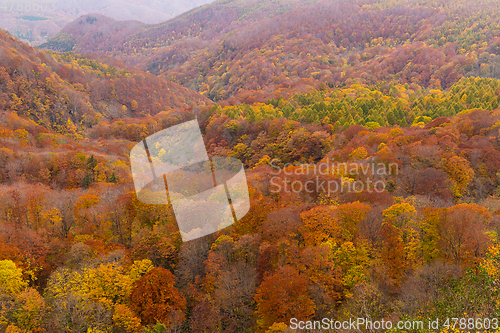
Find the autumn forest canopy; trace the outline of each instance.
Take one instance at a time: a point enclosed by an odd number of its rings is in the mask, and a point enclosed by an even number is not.
[[[29,332],[136,333],[291,332],[289,319],[309,320],[363,318],[368,316],[373,320],[426,320],[430,318],[500,318],[500,50],[500,5],[494,0],[391,0],[321,1],[219,0],[159,24],[117,21],[96,14],[86,15],[72,22],[40,48],[33,48],[0,30],[0,332]],[[235,224],[209,236],[183,243],[172,206],[141,203],[135,193],[128,156],[132,147],[154,133],[197,117],[209,156],[229,156],[241,160],[245,166],[251,203],[249,214]],[[342,190],[330,191],[321,186],[304,187],[303,184],[343,184]],[[369,184],[359,190],[352,190],[356,184]],[[326,164],[326,173],[314,166]],[[376,182],[384,187],[374,192]]]

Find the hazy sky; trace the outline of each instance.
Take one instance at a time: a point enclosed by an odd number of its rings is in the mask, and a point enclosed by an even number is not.
[[[26,0],[22,2],[7,0],[0,0],[0,27],[8,31],[15,36],[35,46],[44,42],[67,24],[82,15],[93,13],[98,13],[119,20],[138,20],[145,23],[157,23],[165,21],[184,12],[212,1],[212,0],[94,0]]]

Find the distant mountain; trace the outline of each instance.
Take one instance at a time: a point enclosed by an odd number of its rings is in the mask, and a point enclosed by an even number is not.
[[[190,90],[170,81],[133,69],[128,69],[119,61],[103,57],[86,57],[69,53],[61,54],[36,50],[0,30],[0,109],[13,111],[20,115],[30,118],[38,124],[58,132],[64,132],[69,123],[82,128],[91,127],[102,119],[109,119],[144,116],[177,109],[182,110],[195,106],[209,103],[208,99]]]
[[[116,20],[134,20],[149,24],[159,23],[168,20],[189,10],[207,3],[212,0],[170,0],[166,1],[152,0],[91,0],[87,1],[77,0],[47,0],[38,5],[30,2],[22,3],[7,1],[0,4],[0,27],[8,31],[16,37],[35,46],[41,44],[58,32],[67,24],[79,17],[90,13],[94,13],[110,17]]]
[[[344,0],[303,1],[289,0],[245,0],[225,1],[221,0],[187,12],[171,20],[156,25],[140,26],[131,22],[118,22],[86,16],[74,22],[43,46],[58,51],[72,50],[81,53],[94,53],[116,57],[129,64],[156,75],[163,76],[203,94],[216,102],[230,98],[235,104],[256,95],[261,95],[260,100],[286,93],[290,87],[304,92],[300,85],[317,86],[322,82],[331,86],[355,83],[375,84],[381,81],[398,81],[402,83],[414,83],[427,88],[448,88],[464,76],[500,77],[500,71],[496,70],[500,64],[500,26],[496,23],[500,15],[500,9],[495,0],[480,0],[479,5],[469,0],[451,2],[444,0],[395,1],[369,0],[348,1]]]
[[[80,53],[107,54],[111,53],[113,49],[113,45],[121,44],[131,36],[143,29],[146,25],[137,21],[117,21],[111,18],[101,15],[95,14],[90,14],[81,17],[67,25],[47,43],[41,45],[42,48],[48,48],[59,52],[76,51]]]
[[[148,56],[160,49],[163,49],[174,46],[179,48],[198,49],[207,45],[206,42],[220,39],[232,31],[248,24],[286,12],[302,4],[318,1],[312,0],[219,0],[207,5],[189,11],[173,19],[157,24],[135,29],[126,29],[128,36],[121,36],[126,39],[101,37],[112,35],[117,25],[115,21],[92,14],[81,17],[71,23],[41,47],[62,51],[70,50],[81,53],[96,53],[127,58],[134,62],[135,55]],[[119,24],[124,30],[126,26],[135,26],[132,22]],[[61,47],[64,43],[72,48]],[[197,45],[190,46],[191,42]],[[183,44],[176,45],[179,41]]]

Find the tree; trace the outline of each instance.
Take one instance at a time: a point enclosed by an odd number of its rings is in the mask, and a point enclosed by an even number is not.
[[[337,209],[338,215],[341,221],[342,227],[342,231],[343,237],[345,241],[353,241],[357,233],[360,222],[366,218],[368,213],[371,209],[369,205],[356,201],[357,202],[342,204]]]
[[[257,291],[255,298],[257,305],[257,314],[260,319],[258,324],[265,330],[274,323],[284,322],[287,323],[293,317],[305,320],[312,317],[315,311],[315,306],[308,293],[308,281],[300,275],[293,267],[286,265],[277,270],[274,274],[266,276]]]
[[[46,306],[45,301],[41,295],[35,289],[31,288],[27,288],[19,294],[16,299],[18,306],[17,310],[13,313],[13,317],[16,321],[17,326],[22,329],[28,331],[35,330],[41,326],[43,322],[43,318],[47,310]]]
[[[465,203],[448,208],[446,213],[442,218],[439,225],[439,247],[444,259],[459,265],[469,266],[478,262],[484,255],[490,243],[489,237],[485,234],[491,215],[485,208],[477,205]]]
[[[221,318],[225,328],[225,332],[232,332],[237,333],[242,331],[251,326],[255,319],[254,314],[255,309],[253,296],[255,295],[256,283],[256,270],[251,266],[242,262],[239,262],[228,267],[226,271],[222,272],[217,278],[213,294],[214,303],[220,310]]]
[[[405,117],[404,116],[400,123],[400,127],[407,127],[408,125]]]
[[[172,269],[177,265],[178,257],[178,249],[180,241],[180,235],[177,228],[168,222],[166,225],[157,224],[152,228],[147,227],[143,228],[137,233],[132,241],[133,250],[132,251],[134,258],[141,259],[147,259],[151,260],[154,266],[161,267],[168,269]]]
[[[336,241],[342,239],[342,232],[340,222],[338,219],[337,211],[333,207],[327,206],[319,206],[300,214],[304,224],[302,230],[305,246],[314,246],[319,245],[329,240]]]
[[[142,328],[141,324],[140,319],[136,317],[132,310],[126,305],[122,304],[119,304],[115,306],[113,317],[113,321],[116,326],[124,329],[128,333],[142,333]]]
[[[186,301],[182,293],[178,291],[174,285],[175,281],[174,275],[169,271],[163,268],[154,268],[134,283],[130,297],[130,304],[133,311],[141,318],[141,322],[146,325],[154,324],[158,321],[170,327],[173,322],[172,316],[178,311],[186,312]],[[184,321],[184,313],[182,317]]]
[[[255,303],[254,298],[257,275],[255,267],[257,263],[258,249],[260,236],[243,235],[237,242],[227,235],[221,235],[212,245],[211,250],[205,263],[206,275],[203,282],[203,286],[211,301],[211,307],[206,306],[199,309],[204,312],[209,311],[217,315],[211,325],[219,325],[224,328],[224,332],[240,332],[253,325],[255,321]]]
[[[264,276],[268,273],[272,272],[276,268],[279,254],[276,246],[272,245],[264,248],[264,249],[260,255],[258,260],[256,269],[257,275],[257,283],[260,284],[263,280]]]
[[[429,263],[433,261],[438,258],[439,254],[439,248],[438,244],[439,240],[439,233],[440,215],[443,211],[439,209],[434,209],[430,207],[425,207],[422,212],[422,219],[420,222],[420,236],[421,242],[420,244],[421,256],[424,263]]]
[[[204,263],[209,254],[209,246],[207,238],[199,238],[188,243],[184,243],[181,247],[179,253],[179,262],[175,270],[176,281],[181,288],[189,285],[202,278],[205,273],[205,267]]]
[[[21,268],[17,268],[16,264],[10,260],[0,260],[0,287],[3,292],[14,295],[18,294],[28,286],[28,284],[23,278],[23,273]]]
[[[467,187],[474,177],[474,170],[470,166],[469,162],[465,158],[454,156],[448,160],[445,165],[445,170],[454,183],[453,188],[452,186],[453,194],[457,197],[461,197],[464,193]]]
[[[109,308],[113,308],[115,304],[123,304],[127,302],[133,286],[134,282],[141,278],[141,276],[153,268],[150,260],[135,261],[131,266],[126,266],[116,262],[101,263],[95,267],[84,267],[78,270],[73,271],[66,268],[61,268],[51,275],[46,291],[55,299],[62,297],[70,293],[74,293],[88,297],[105,305]],[[124,255],[119,253],[111,253],[115,258]]]
[[[449,180],[446,173],[440,170],[433,168],[428,168],[423,171],[419,172],[414,176],[414,171],[408,170],[414,177],[414,193],[407,191],[410,194],[418,194],[423,195],[438,196],[443,199],[447,199],[451,198],[451,194],[448,188],[447,183]],[[412,177],[409,174],[408,177]]]
[[[384,221],[390,223],[395,226],[399,228],[405,228],[410,227],[410,224],[413,218],[416,213],[416,210],[414,206],[407,202],[403,202],[395,204],[383,211]]]
[[[48,331],[53,332],[63,332],[67,331],[80,332],[99,332],[98,330],[104,331],[112,325],[112,310],[101,303],[81,294],[73,292],[70,292],[60,297],[55,301],[50,301],[49,304],[50,311],[48,315]]]
[[[345,286],[344,281],[351,280],[350,278],[344,279],[346,271],[353,267],[352,263],[358,260],[355,259],[346,261],[341,266],[339,263],[346,259],[340,252],[337,245],[333,241],[329,241],[321,245],[314,247],[307,247],[300,253],[298,253],[296,258],[290,258],[293,262],[295,267],[308,281],[311,299],[315,302],[315,318],[333,316],[335,310],[331,304],[338,304],[344,299],[345,293],[350,286]]]
[[[119,180],[114,171],[113,171],[111,175],[108,179],[108,182],[113,183],[118,183]]]
[[[345,288],[350,289],[361,282],[365,282],[365,271],[371,261],[368,255],[368,251],[366,247],[362,245],[356,246],[351,242],[348,241],[343,243],[337,248],[333,254],[334,261],[336,267],[341,269],[342,275],[342,283]]]
[[[340,318],[347,320],[350,318],[369,318],[373,321],[386,317],[391,311],[391,300],[380,290],[379,286],[372,282],[366,282],[356,286],[353,291],[353,296],[344,303],[340,311]]]
[[[189,321],[189,326],[192,332],[207,333],[217,332],[221,331],[220,326],[220,316],[216,308],[207,300],[203,300],[197,304],[193,310],[192,315]]]
[[[136,100],[132,100],[131,103],[131,108],[134,112],[135,111],[138,109],[138,102]]]
[[[127,305],[134,282],[153,267],[150,260],[137,261],[130,265],[121,265],[117,259],[124,256],[120,251],[116,251],[109,254],[111,262],[104,262],[94,267],[82,265],[78,270],[71,270],[67,268],[60,268],[51,275],[46,290],[51,309],[50,317],[53,325],[65,327],[71,327],[78,331],[85,331],[90,326],[101,329],[108,327],[113,319],[117,325],[131,329],[135,328],[139,319],[132,315]]]
[[[407,202],[401,202],[393,205],[383,211],[384,221],[381,232],[383,241],[382,258],[389,268],[389,274],[395,287],[399,286],[406,269],[414,266],[418,258],[417,258],[419,242],[417,237],[418,235],[413,224],[413,220],[416,213],[415,207]]]
[[[472,318],[489,318],[498,316],[498,303],[500,300],[499,290],[490,277],[484,270],[470,269],[465,272],[461,278],[448,279],[447,283],[440,288],[438,296],[431,305],[427,315],[430,318],[440,318],[444,317],[448,318],[459,317],[465,313]]]
[[[398,298],[398,304],[399,308],[405,315],[416,316],[421,313],[425,313],[431,309],[440,295],[441,289],[449,287],[448,283],[452,279],[456,279],[462,274],[462,270],[459,266],[449,263],[437,260],[419,267],[404,283],[401,289],[401,293]]]
[[[405,259],[404,249],[404,245],[400,235],[400,230],[391,224],[391,223],[385,222],[382,225],[381,236],[382,234],[382,249],[381,257],[387,268],[388,274],[391,280],[390,283],[393,287],[397,287],[400,285],[407,263]]]
[[[352,160],[356,161],[357,160],[361,160],[365,159],[368,154],[367,150],[363,147],[360,147],[356,149],[349,155],[349,159]]]
[[[82,187],[87,188],[92,184],[92,178],[90,174],[88,173],[86,173],[86,174],[82,180],[81,185]]]

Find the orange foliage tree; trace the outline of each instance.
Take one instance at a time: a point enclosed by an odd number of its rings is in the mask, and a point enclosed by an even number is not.
[[[369,205],[356,201],[357,202],[348,203],[340,205],[337,210],[339,216],[342,223],[342,228],[343,238],[347,241],[352,241],[356,235],[358,228],[359,223],[366,218],[367,214],[371,209]]]
[[[457,264],[464,265],[469,265],[478,262],[484,255],[490,242],[489,239],[485,233],[491,217],[490,213],[483,207],[477,205],[465,203],[451,207],[447,211],[446,216],[442,219],[439,227],[440,231],[440,239],[439,243],[440,249],[445,259],[452,261]]]
[[[292,267],[287,265],[280,268],[274,274],[266,276],[257,291],[255,298],[257,305],[257,314],[260,319],[258,322],[262,328],[267,328],[274,323],[287,322],[293,317],[306,319],[312,317],[315,312],[315,305],[309,296],[308,291],[308,281],[304,278]]]
[[[158,321],[166,325],[170,325],[178,316],[182,311],[182,320],[184,320],[184,313],[186,310],[186,301],[182,293],[177,290],[174,285],[175,279],[172,273],[168,270],[161,268],[154,268],[134,283],[130,298],[130,305],[134,312],[140,317],[143,324],[153,324]]]
[[[341,223],[339,222],[337,212],[335,208],[328,206],[319,206],[300,214],[304,224],[302,230],[304,241],[307,246],[314,246],[319,245],[329,240],[337,241],[341,239],[342,235]]]

